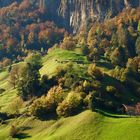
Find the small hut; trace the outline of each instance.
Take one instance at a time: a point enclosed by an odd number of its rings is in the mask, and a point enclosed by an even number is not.
[[[134,116],[139,115],[140,117],[140,103],[135,104],[137,105],[128,105],[122,104],[126,113],[127,114],[131,116],[133,115]]]
[[[136,106],[136,115],[140,115],[140,103],[137,103]]]

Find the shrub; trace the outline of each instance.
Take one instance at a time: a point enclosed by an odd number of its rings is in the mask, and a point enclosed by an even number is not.
[[[107,92],[110,93],[115,93],[116,92],[116,88],[112,86],[107,86],[106,89]]]
[[[79,85],[80,86],[75,87],[75,91],[78,92],[83,92],[84,90],[83,86]]]
[[[82,54],[86,56],[87,55],[89,54],[89,50],[87,46],[82,46],[81,49]]]
[[[115,65],[123,65],[125,61],[125,53],[124,48],[120,47],[118,48],[116,48],[112,53],[110,57],[111,63]]]
[[[57,107],[58,103],[62,102],[63,98],[63,94],[62,87],[60,86],[55,86],[51,88],[48,92],[47,97],[49,101],[50,99],[50,101],[55,103]]]
[[[91,83],[86,80],[85,80],[83,84],[83,85],[85,92],[88,92],[91,88]]]
[[[87,95],[84,100],[84,103],[88,109],[93,110],[93,98],[94,94],[92,93],[91,93]]]
[[[56,114],[56,109],[59,103],[62,102],[63,99],[62,88],[58,86],[55,86],[49,90],[47,96],[42,96],[42,97],[35,100],[31,106],[30,110],[31,114],[39,118],[43,118],[43,119],[48,117],[48,116]]]
[[[0,88],[0,94],[2,94],[5,90],[5,89]]]
[[[102,86],[101,83],[102,82],[96,81],[95,80],[92,84],[92,88],[96,91],[100,90]]]
[[[65,117],[73,115],[77,113],[81,108],[81,103],[82,99],[79,94],[71,92],[72,93],[69,93],[67,97],[63,102],[58,105],[60,106],[58,106],[56,111],[57,111],[58,116],[64,116]]]
[[[18,130],[15,125],[12,125],[10,129],[10,133],[9,131],[10,134],[9,135],[13,138],[15,138],[19,132],[18,131]]]
[[[18,78],[18,80],[16,80],[17,90],[18,90],[18,94],[23,100],[27,100],[31,98],[32,97],[37,96],[39,95],[40,85],[40,76],[39,69],[40,69],[42,64],[41,63],[41,58],[40,54],[36,53],[35,54],[27,55],[29,56],[25,59],[26,63],[23,64],[25,64],[25,68],[23,70],[21,67],[17,70],[19,73]],[[12,77],[12,79],[17,79],[15,77],[16,75]],[[22,71],[22,75],[20,72],[19,71]],[[16,72],[16,71],[14,71],[14,75]]]
[[[12,63],[10,59],[6,58],[4,58],[3,63],[3,67],[5,67],[9,65],[11,65],[11,63]]]
[[[12,67],[10,71],[9,79],[9,83],[15,88],[16,88],[16,86],[18,83],[19,79],[23,76],[24,76],[24,72],[26,68],[26,66],[25,65],[19,66],[21,65],[16,65],[12,66]]]
[[[136,91],[138,96],[140,96],[140,87],[138,87]]]
[[[135,73],[139,73],[140,71],[139,64],[140,66],[140,57],[135,57],[132,59],[133,58],[129,58],[127,63],[126,67]]]
[[[120,97],[121,95],[116,88],[117,87],[111,86],[107,86],[106,89],[106,91],[116,97]]]
[[[50,106],[49,101],[48,103],[45,96],[42,97],[34,101],[30,108],[30,110],[31,114],[39,118],[45,118],[46,117],[48,112],[50,112],[50,109],[52,109],[51,104]]]
[[[12,103],[10,103],[7,109],[7,110],[9,114],[18,115],[20,114],[20,110],[23,106],[24,104],[23,100],[21,98],[17,98],[13,100]]]
[[[38,71],[35,67],[37,66],[33,66],[29,64],[26,65],[28,65],[25,71],[23,76],[19,78],[21,79],[18,82],[17,87],[19,96],[24,100],[27,100],[31,98],[31,97],[38,96],[40,88],[40,76],[39,69]]]
[[[60,47],[61,48],[67,50],[73,50],[75,47],[75,41],[70,37],[65,37]]]
[[[94,78],[98,79],[102,79],[103,78],[103,74],[99,68],[97,68],[95,64],[91,64],[88,68],[88,74]]]

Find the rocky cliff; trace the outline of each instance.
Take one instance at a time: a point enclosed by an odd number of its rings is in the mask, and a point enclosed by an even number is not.
[[[81,26],[87,25],[89,21],[102,21],[105,19],[107,19],[116,15],[125,8],[132,7],[136,7],[140,6],[140,0],[61,0],[60,5],[58,10],[59,16],[63,17],[65,24],[68,25],[73,28],[74,31],[78,30]]]
[[[51,20],[55,21],[56,23],[69,29],[72,29],[73,32],[77,31],[80,27],[85,26],[87,26],[90,21],[102,21],[105,19],[111,18],[112,17],[116,15],[125,8],[132,7],[136,7],[140,6],[140,0],[28,0],[33,4],[40,4],[38,5],[46,9],[47,13],[46,14],[49,18]],[[0,0],[0,7],[6,6],[10,4],[15,1],[18,2],[25,1],[23,0]]]

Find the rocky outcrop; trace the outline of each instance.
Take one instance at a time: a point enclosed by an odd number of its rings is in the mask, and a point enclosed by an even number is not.
[[[79,28],[80,27],[88,25],[89,21],[102,21],[105,19],[107,19],[114,16],[124,9],[125,8],[131,7],[135,7],[140,6],[140,0],[61,0],[60,5],[58,10],[59,16],[63,17],[65,24],[68,25],[73,28],[73,31],[77,31]]]

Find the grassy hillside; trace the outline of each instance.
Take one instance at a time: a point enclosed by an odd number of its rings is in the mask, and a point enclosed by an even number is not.
[[[9,5],[0,9],[0,73],[0,140],[140,140],[140,134],[139,132],[140,128],[140,8],[133,7],[127,3],[127,8],[114,17],[98,22],[88,18],[88,24],[79,28],[78,32],[73,33],[72,28],[65,29],[65,25],[61,26],[59,20],[63,23],[63,19],[67,18],[68,12],[67,8],[74,11],[79,9],[77,5],[73,10],[66,0],[62,3],[59,9],[54,1],[45,3],[47,7],[44,6],[45,0],[39,2],[35,0],[17,0],[17,2]],[[53,9],[58,9],[64,16],[57,17]],[[97,6],[97,15],[100,14]],[[76,4],[81,1],[75,0]],[[124,114],[131,114],[131,117]],[[90,13],[94,17],[95,13]],[[96,1],[97,5],[101,2]],[[101,4],[106,5],[102,1]],[[56,23],[54,20],[56,16]]]
[[[78,115],[66,118],[63,118],[56,120],[41,121],[33,117],[21,117],[14,119],[7,120],[5,124],[0,124],[0,140],[17,140],[21,139],[30,140],[140,140],[140,134],[139,132],[140,128],[140,117],[134,117],[130,118],[129,116],[111,115],[104,115],[87,110],[83,112]],[[86,57],[73,51],[69,51],[57,49],[55,49],[47,55],[43,57],[43,66],[40,70],[41,75],[46,74],[50,76],[54,75],[57,67],[59,66],[64,67],[68,63],[73,63],[75,70],[80,74],[78,75],[83,76],[86,71],[89,64]],[[0,112],[8,112],[12,113],[12,109],[15,109],[13,104],[17,98],[17,91],[11,87],[8,83],[8,70],[3,70],[0,74],[0,87],[5,89],[6,91],[0,95]],[[10,126],[14,124],[21,130],[19,134],[16,139],[9,137]],[[105,72],[111,70],[104,67],[104,65],[98,67]],[[79,64],[76,62],[74,62],[78,60],[82,60],[83,64]],[[109,81],[109,79],[104,79],[103,83],[107,84]],[[24,105],[20,105],[20,111],[24,110]],[[112,84],[116,82],[112,78]],[[131,98],[131,95],[126,98],[128,100],[127,98]],[[127,91],[126,95],[129,95]],[[106,62],[102,62],[102,64],[104,63]]]
[[[20,128],[25,129],[19,137],[19,139],[34,140],[64,140],[116,140],[138,140],[140,137],[140,132],[139,134],[140,126],[140,118],[121,118],[107,117],[90,111],[86,111],[76,116],[67,118],[63,118],[57,121],[51,120],[53,121],[42,121],[44,122],[31,118],[23,118],[15,120],[11,120],[11,122],[8,122],[8,125],[1,125],[0,128],[0,140],[9,140],[8,135],[9,127],[10,123],[16,123]],[[17,139],[12,139],[15,140]]]
[[[86,68],[86,64],[88,63],[86,56],[84,56],[79,53],[73,52],[75,51],[70,51],[59,49],[55,49],[53,50],[44,57],[43,58],[43,66],[40,71],[41,74],[43,74],[41,75],[46,74],[50,76],[55,74],[56,68],[60,66],[61,67],[63,67],[68,63],[72,62],[75,66],[76,69],[80,71],[79,67],[83,68],[82,69]],[[79,65],[75,62],[73,61],[77,61],[78,60],[82,61],[85,65]]]

